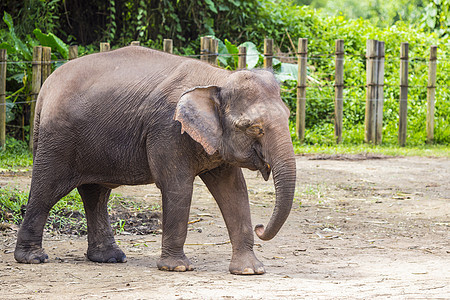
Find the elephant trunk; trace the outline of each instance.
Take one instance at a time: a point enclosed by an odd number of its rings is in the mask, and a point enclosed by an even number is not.
[[[272,215],[266,228],[262,225],[258,225],[255,227],[255,231],[258,237],[263,240],[270,240],[276,235],[286,220],[290,212],[292,205],[295,191],[296,175],[296,165],[294,152],[288,128],[282,132],[284,133],[277,132],[272,134],[267,134],[265,142],[271,146],[267,147],[262,146],[267,151],[266,156],[271,167],[274,182],[276,198],[275,206]]]

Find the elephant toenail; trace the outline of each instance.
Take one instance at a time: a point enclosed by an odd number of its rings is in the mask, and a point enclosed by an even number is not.
[[[251,275],[255,274],[255,271],[253,269],[249,268],[245,268],[242,273],[244,275]]]
[[[186,270],[186,266],[181,265],[183,266],[178,266],[174,268],[174,271],[181,272],[185,272]]]

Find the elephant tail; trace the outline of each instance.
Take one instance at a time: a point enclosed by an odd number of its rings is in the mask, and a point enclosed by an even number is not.
[[[35,158],[38,145],[39,130],[40,118],[40,112],[36,111],[35,115],[33,137],[33,153],[32,151],[33,157],[33,162]]]
[[[41,113],[43,104],[43,97],[41,92],[38,96],[37,102],[36,102],[34,119],[33,128],[33,148],[32,146],[33,162],[34,160],[37,152],[39,136],[40,120]]]

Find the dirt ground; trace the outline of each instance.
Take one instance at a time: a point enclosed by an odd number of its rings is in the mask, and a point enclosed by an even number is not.
[[[44,234],[44,246],[50,257],[49,263],[38,265],[19,264],[14,261],[13,254],[17,227],[0,233],[0,299],[211,299],[292,299],[307,298],[322,299],[339,298],[450,299],[450,159],[415,157],[396,158],[367,156],[298,156],[297,161],[298,178],[296,197],[291,215],[278,235],[270,241],[255,240],[255,253],[265,265],[267,274],[259,276],[236,276],[228,273],[231,247],[223,220],[215,202],[200,180],[196,181],[188,236],[185,248],[186,254],[196,266],[196,271],[182,273],[157,271],[156,262],[159,255],[161,235],[135,235],[125,232],[115,237],[129,259],[126,264],[101,264],[87,261],[84,254],[87,247],[86,236]],[[254,172],[245,171],[251,203],[253,224],[266,224],[272,212],[274,200],[274,190],[271,179],[267,183]],[[122,195],[156,204],[160,202],[159,190],[151,186],[122,187],[114,191]],[[29,185],[30,175],[26,174],[11,176],[7,174],[0,175],[0,185]]]

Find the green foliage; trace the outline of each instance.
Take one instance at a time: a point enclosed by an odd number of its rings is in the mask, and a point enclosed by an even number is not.
[[[69,234],[74,234],[83,235],[87,234],[87,223],[82,200],[77,190],[73,190],[54,205],[50,212],[45,227],[46,231]],[[125,229],[132,230],[137,221],[128,218],[137,212],[141,215],[136,218],[143,218],[140,224],[150,226],[145,230],[139,230],[140,233],[147,232],[154,230],[152,223],[148,223],[149,219],[155,217],[154,213],[147,214],[150,211],[160,210],[159,205],[149,205],[124,198],[118,195],[114,195],[108,203],[108,212],[111,216],[111,225],[115,233],[122,233]],[[28,199],[28,193],[18,188],[4,187],[0,187],[0,223],[7,223],[20,224],[22,223]]]
[[[344,38],[346,53],[344,71],[345,84],[344,97],[344,141],[362,142],[364,137],[365,93],[365,51],[367,39],[377,39],[385,42],[386,54],[384,94],[385,98],[383,132],[383,143],[397,144],[399,83],[399,51],[401,42],[410,42],[410,63],[408,123],[408,143],[415,145],[424,144],[426,139],[425,127],[426,111],[426,91],[428,71],[427,59],[430,46],[435,44],[439,47],[438,76],[437,80],[435,142],[442,144],[450,144],[450,137],[448,133],[450,99],[448,93],[448,88],[450,63],[448,59],[449,53],[449,38],[427,33],[416,25],[399,22],[388,28],[381,28],[361,19],[349,20],[342,16],[333,17],[318,13],[307,7],[297,7],[283,1],[261,1],[263,9],[257,17],[263,21],[255,25],[254,36],[259,39],[258,32],[265,32],[275,40],[276,47],[285,52],[296,52],[293,46],[286,42],[286,30],[293,41],[303,38],[308,38],[308,63],[309,71],[306,108],[306,124],[307,130],[305,140],[307,144],[323,143],[328,144],[333,143],[334,101],[334,44],[336,39]],[[295,119],[296,103],[296,81],[285,80],[282,87],[282,97],[290,108],[292,121]],[[290,74],[295,77],[295,67]]]
[[[7,136],[6,143],[4,149],[0,148],[0,170],[15,170],[20,167],[28,167],[32,165],[32,154],[28,150],[28,145],[24,142]]]
[[[226,39],[223,41],[225,42],[219,41],[219,61],[222,67],[234,69],[238,68],[237,67],[238,62],[238,58],[237,54],[239,53],[238,46],[235,45]]]
[[[92,1],[83,5],[86,15],[80,16],[80,8],[74,7],[70,1],[54,1],[34,5],[28,14],[47,19],[45,28],[63,28],[53,33],[64,37],[65,42],[72,39],[65,31],[72,33],[83,44],[82,36],[91,41],[109,40],[115,48],[140,39],[141,44],[156,48],[162,48],[162,38],[173,38],[175,45],[174,53],[188,55],[199,54],[199,36],[209,34],[224,42],[219,41],[220,66],[230,69],[236,69],[238,45],[247,46],[247,68],[262,67],[262,46],[265,36],[275,40],[275,50],[286,53],[292,57],[275,59],[274,66],[275,75],[282,84],[282,97],[291,110],[291,121],[295,120],[297,67],[295,63],[296,43],[299,38],[308,38],[308,78],[306,123],[307,127],[306,143],[333,143],[332,135],[334,118],[334,44],[336,39],[344,38],[345,44],[344,137],[344,142],[362,143],[364,133],[365,97],[365,47],[367,39],[378,39],[386,42],[385,95],[383,133],[384,143],[397,144],[399,81],[399,43],[407,41],[410,45],[410,64],[408,122],[408,143],[421,146],[425,141],[426,88],[428,68],[426,60],[430,45],[439,45],[438,73],[436,94],[435,143],[450,144],[449,123],[450,108],[448,87],[450,63],[448,59],[450,46],[448,34],[448,0],[400,0],[385,2],[366,0],[359,1],[347,0],[330,10],[334,2],[323,0],[274,1],[264,0],[241,1],[237,0],[186,1],[164,0],[157,1],[127,0]],[[29,92],[29,79],[30,65],[8,65],[8,90],[15,95],[8,94],[7,107],[10,122],[20,122],[20,116],[28,115],[27,107],[13,104],[19,101],[28,101],[17,96]],[[4,13],[4,30],[0,30],[0,35],[5,42],[0,47],[8,48],[14,60],[26,60],[25,56],[31,55],[31,47],[39,42],[28,35],[15,34],[30,25],[20,24],[20,30],[15,30],[12,16]],[[42,40],[53,39],[53,47],[58,48],[59,42],[52,34],[45,35],[35,30],[36,37]],[[68,20],[79,21],[89,29],[81,34],[74,25],[68,27]],[[99,49],[96,45],[79,46],[80,55],[91,53]],[[335,13],[339,11],[350,16],[365,17],[371,20],[356,19],[352,20]],[[333,12],[334,16],[294,3],[309,4],[328,13]],[[17,5],[17,15],[25,15],[24,9]],[[66,49],[63,44],[59,51],[64,58]],[[94,17],[89,14],[94,11],[102,12]],[[21,135],[24,140],[27,136],[26,129]],[[64,17],[50,18],[53,13]],[[354,10],[347,13],[347,8]]]
[[[72,222],[79,223],[79,219],[75,217],[81,214],[84,218],[84,208],[80,197],[76,190],[74,190],[59,201],[52,209],[46,226],[48,229],[57,230],[67,226],[67,224]],[[0,222],[9,222],[17,224],[21,223],[23,219],[23,215],[28,199],[28,193],[16,188],[2,187],[4,188],[0,188]],[[80,224],[86,228],[86,224],[85,221]]]
[[[429,145],[413,146],[399,147],[395,145],[376,145],[378,146],[363,143],[348,145],[350,144],[328,145],[321,144],[307,145],[299,145],[298,143],[294,143],[295,154],[327,154],[331,155],[340,154],[348,154],[352,155],[357,154],[372,154],[394,156],[413,156],[436,157],[443,157],[450,158],[450,149],[448,146],[438,145]]]
[[[116,15],[115,2],[114,0],[110,0],[109,3],[110,4],[108,8],[109,16],[109,26],[107,32],[108,37],[107,40],[109,41],[114,40],[117,30]]]
[[[24,59],[29,61],[32,60],[32,53],[27,45],[27,41],[25,42],[18,38],[15,31],[13,20],[10,14],[5,11],[4,13],[3,20],[8,27],[9,31],[6,35],[7,42],[0,43],[0,48],[5,49],[10,53],[20,53]]]
[[[12,189],[8,188],[4,188],[0,187],[0,222],[8,222],[16,224],[20,224],[23,218],[22,212],[21,210],[23,205],[26,205],[28,197],[27,194],[15,188]]]
[[[322,0],[308,0],[308,1],[312,7],[320,9],[323,13],[334,16],[343,15],[350,19],[356,19],[361,18],[370,21],[380,27],[388,27],[393,25],[398,21],[407,21],[411,23],[419,23],[422,16],[422,12],[427,0],[401,0],[389,1],[367,0],[344,0],[340,1]],[[296,0],[297,5],[305,2],[304,0]]]
[[[31,98],[27,96],[31,90],[31,68],[31,64],[25,63],[24,61],[32,61],[32,47],[37,43],[28,35],[22,39],[18,37],[11,15],[5,11],[3,15],[3,24],[7,25],[7,30],[0,30],[0,38],[4,41],[0,44],[0,48],[7,50],[8,57],[8,61],[19,61],[19,63],[13,64],[7,64],[7,75],[6,86],[7,88],[6,103],[7,122],[13,122],[17,125],[20,124],[20,116],[24,116],[28,111],[26,105],[17,105],[16,102],[27,102]],[[21,133],[18,129],[13,135],[17,137],[21,134],[23,139],[27,134],[27,127]]]
[[[440,36],[450,36],[450,0],[428,0],[428,4],[425,8],[425,12],[422,19],[422,27],[429,30],[436,32]]]
[[[7,64],[7,80],[6,84],[7,88],[6,105],[7,123],[16,129],[9,132],[10,136],[21,137],[24,141],[28,136],[29,126],[24,124],[30,124],[28,120],[30,108],[29,103],[31,99],[31,84],[32,68],[32,59],[33,47],[37,45],[47,46],[52,48],[52,58],[57,59],[62,58],[67,59],[68,55],[68,45],[52,33],[45,34],[38,28],[32,30],[36,39],[27,34],[25,38],[19,38],[16,32],[16,27],[10,14],[5,11],[3,17],[4,24],[7,26],[8,30],[0,30],[0,35],[3,41],[0,45],[0,48],[7,50],[9,62],[17,62]]]
[[[87,234],[87,223],[84,210],[84,207],[79,194],[76,190],[72,190],[69,194],[56,203],[50,212],[49,216],[47,221],[46,228],[53,231],[64,233],[70,233],[75,232],[81,234]]]
[[[44,34],[40,29],[36,28],[33,32],[40,43],[41,47],[42,46],[52,47],[52,51],[57,51],[64,59],[68,59],[68,45],[66,44],[60,39],[52,33]]]

